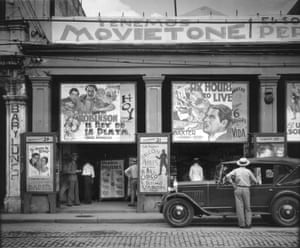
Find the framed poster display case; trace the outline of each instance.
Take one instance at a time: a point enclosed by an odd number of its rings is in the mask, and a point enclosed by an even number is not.
[[[138,189],[140,194],[159,194],[167,192],[168,187],[170,178],[170,134],[163,133],[151,134],[138,134],[138,162],[139,180]]]

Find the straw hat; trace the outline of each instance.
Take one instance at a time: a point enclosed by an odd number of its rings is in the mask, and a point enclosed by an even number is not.
[[[243,157],[241,158],[237,161],[237,165],[238,165],[242,167],[248,166],[250,163],[250,162],[247,158]]]

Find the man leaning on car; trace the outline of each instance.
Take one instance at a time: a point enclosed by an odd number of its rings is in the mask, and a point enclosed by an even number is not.
[[[237,215],[238,219],[238,223],[241,228],[251,228],[251,224],[252,216],[250,202],[250,190],[251,182],[257,184],[257,180],[253,174],[250,170],[246,168],[251,162],[246,158],[242,158],[237,161],[238,168],[235,169],[226,175],[226,177],[233,186],[234,188],[234,192],[236,208]]]

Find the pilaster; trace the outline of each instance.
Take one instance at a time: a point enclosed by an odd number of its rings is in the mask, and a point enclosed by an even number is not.
[[[260,112],[259,131],[262,132],[268,132],[273,133],[277,132],[277,87],[280,76],[276,75],[261,75],[259,76],[260,84]]]
[[[32,131],[35,132],[50,132],[51,130],[51,96],[50,85],[51,77],[43,76],[42,77],[38,76],[33,76],[35,77],[30,77],[30,80],[32,84]]]
[[[7,87],[7,95],[3,96],[6,104],[6,128],[7,132],[6,137],[6,148],[7,146],[6,155],[6,195],[4,201],[5,212],[16,213],[21,212],[21,175],[22,171],[21,156],[21,134],[27,130],[27,120],[26,109],[27,107],[26,102],[27,98],[26,93],[24,80],[20,81],[12,78],[8,80]]]
[[[164,77],[160,76],[154,77],[144,76],[143,78],[145,83],[146,93],[146,132],[149,133],[158,133],[162,132],[162,83],[164,79]]]

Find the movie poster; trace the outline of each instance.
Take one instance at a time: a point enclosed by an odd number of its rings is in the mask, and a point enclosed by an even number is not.
[[[122,160],[103,160],[102,162],[101,160],[100,173],[100,199],[111,198],[122,198],[125,196],[124,179],[124,161]]]
[[[53,154],[53,144],[42,143],[36,144],[32,144],[28,143],[26,146],[26,188],[27,192],[52,192],[54,188],[53,183]]]
[[[172,133],[174,142],[247,142],[248,136],[248,82],[216,81],[185,81],[183,82],[177,82],[172,84]]]
[[[67,84],[61,84],[60,117],[60,140],[63,142],[95,142],[99,143],[128,142],[135,142],[136,124],[136,106],[135,83],[95,83]]]
[[[286,107],[287,105],[286,112],[286,127],[287,141],[295,141],[299,142],[300,140],[300,83],[287,83],[286,98]]]
[[[147,136],[139,138],[139,193],[160,193],[167,192],[168,183],[170,168],[169,140],[169,136],[153,136],[149,135]]]

